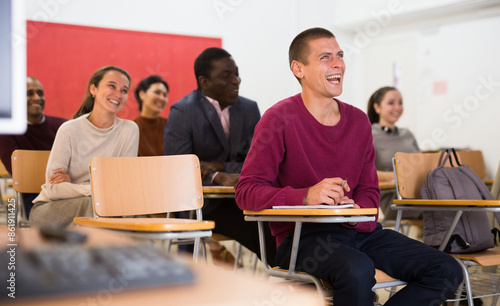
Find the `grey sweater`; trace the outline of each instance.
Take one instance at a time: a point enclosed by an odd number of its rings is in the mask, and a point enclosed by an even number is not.
[[[376,153],[375,164],[377,170],[382,171],[393,171],[392,160],[396,152],[415,153],[419,152],[419,147],[413,135],[408,129],[398,128],[390,133],[383,131],[381,126],[377,123],[373,123],[372,126],[373,141]]]

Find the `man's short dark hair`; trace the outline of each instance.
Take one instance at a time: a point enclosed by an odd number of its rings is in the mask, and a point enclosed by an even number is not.
[[[298,34],[294,39],[291,44],[289,48],[289,62],[290,66],[294,60],[302,63],[306,65],[308,64],[309,41],[316,39],[323,38],[335,38],[334,34],[328,30],[323,28],[316,27],[308,29]]]
[[[212,62],[225,58],[231,57],[231,55],[225,50],[221,48],[217,48],[213,47],[214,48],[208,48],[203,51],[195,60],[194,65],[195,76],[198,84],[198,89],[200,89],[199,78],[200,76],[209,77],[211,71],[213,67]]]

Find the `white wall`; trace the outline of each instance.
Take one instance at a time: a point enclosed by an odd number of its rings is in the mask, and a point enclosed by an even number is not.
[[[500,17],[490,18],[449,25],[440,27],[437,32],[431,35],[423,35],[419,37],[418,61],[420,65],[417,76],[419,86],[416,98],[416,110],[415,117],[427,119],[418,121],[416,127],[419,140],[430,147],[441,147],[446,146],[469,147],[483,150],[491,177],[495,174],[500,158],[500,142],[495,140],[497,132],[500,132],[500,69],[500,40],[495,33],[500,29]],[[432,93],[435,82],[447,82],[447,93],[438,95]]]
[[[242,81],[240,91],[242,95],[255,100],[259,103],[262,112],[279,100],[299,92],[300,87],[288,68],[288,46],[295,35],[301,30],[311,26],[331,27],[330,13],[332,9],[331,1],[320,0],[310,1],[290,1],[286,0],[272,1],[216,0],[212,1],[200,0],[179,1],[171,0],[105,0],[27,0],[27,18],[33,20],[122,29],[222,38],[224,48],[232,54],[239,68]],[[319,11],[313,11],[316,3],[326,9]],[[316,15],[314,19],[300,17],[298,11],[302,15]]]
[[[496,132],[500,131],[500,123],[495,119],[500,113],[500,40],[497,33],[500,28],[500,0],[467,1],[463,0],[271,0],[141,0],[27,0],[27,18],[31,20],[113,28],[222,38],[224,48],[232,54],[239,66],[242,79],[241,94],[258,102],[262,113],[279,100],[299,92],[300,87],[288,68],[287,51],[292,38],[301,30],[314,26],[326,27],[334,32],[345,51],[347,68],[343,94],[339,98],[364,110],[369,96],[375,89],[393,83],[393,66],[396,61],[401,65],[401,89],[404,98],[405,112],[400,124],[411,129],[423,147],[428,149],[450,146],[483,149],[490,177],[495,174],[500,158],[500,142],[494,141]],[[447,84],[445,94],[433,94],[435,84]],[[481,87],[484,79],[490,79],[490,87]]]
[[[375,1],[386,3],[376,7],[370,6],[370,13],[365,15],[365,19],[356,19],[351,22],[341,19],[335,26],[342,29],[349,38],[349,42],[361,74],[357,79],[359,89],[354,99],[357,106],[366,110],[366,102],[373,91],[382,86],[393,85],[394,67],[396,62],[401,66],[400,88],[404,97],[405,113],[398,124],[412,129],[422,149],[437,149],[445,147],[467,148],[483,150],[489,177],[495,176],[500,160],[500,142],[496,141],[495,133],[500,131],[500,122],[496,119],[500,113],[500,41],[497,34],[500,27],[500,2],[487,1],[476,1],[475,7],[471,7],[473,1],[451,1],[449,10],[438,8],[408,11],[405,1]],[[353,6],[352,2],[340,1],[347,12]],[[389,12],[391,3],[398,7],[395,13],[386,14],[382,12]]]

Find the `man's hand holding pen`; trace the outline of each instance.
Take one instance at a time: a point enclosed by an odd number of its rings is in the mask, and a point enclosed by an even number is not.
[[[335,205],[348,204],[353,204],[353,208],[360,208],[359,205],[355,204],[353,199],[348,198],[344,193],[344,191],[349,192],[351,187],[348,184],[347,179],[343,179],[339,177],[334,178],[328,178],[324,179],[315,185],[311,186],[308,190],[305,198],[304,199],[304,205],[318,205],[323,204],[335,206]],[[358,223],[349,223],[350,226],[354,226]]]
[[[344,191],[349,192],[350,188],[346,180],[339,177],[334,178],[328,178],[324,179],[315,185],[310,187],[307,192],[306,196],[304,199],[304,205],[318,205],[322,204],[333,205],[345,204],[350,203],[354,203],[353,200],[344,195]]]

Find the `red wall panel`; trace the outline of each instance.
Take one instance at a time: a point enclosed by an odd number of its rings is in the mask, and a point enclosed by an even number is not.
[[[79,107],[84,97],[88,80],[95,70],[106,65],[114,65],[125,69],[131,76],[132,82],[127,103],[118,116],[122,118],[133,119],[139,115],[138,105],[133,94],[136,84],[142,79],[152,74],[158,74],[166,80],[170,88],[169,103],[161,115],[168,118],[169,106],[196,88],[196,83],[193,66],[195,58],[207,47],[221,47],[222,41],[218,38],[212,38],[122,30],[31,21],[27,21],[27,74],[40,80],[44,87],[46,98],[45,113],[70,119]]]

